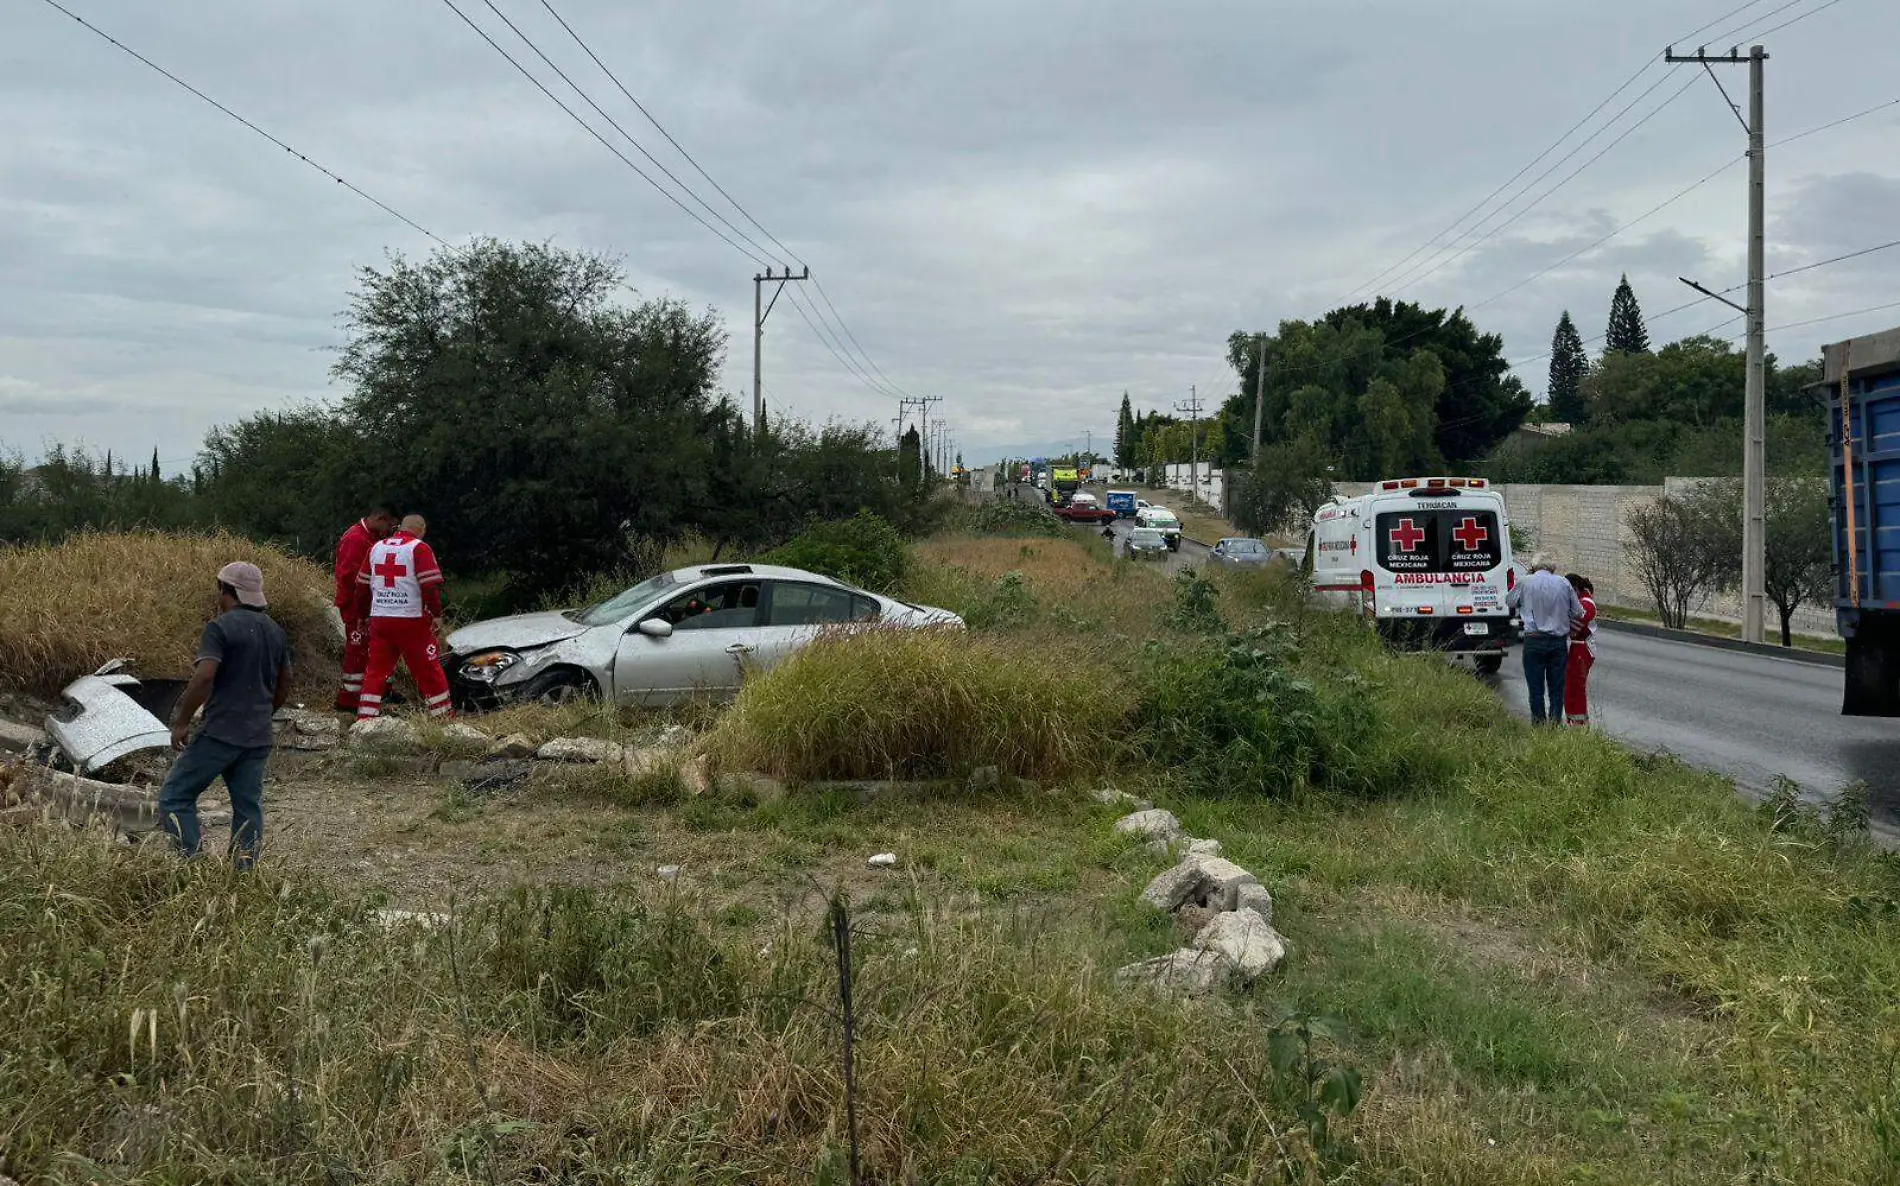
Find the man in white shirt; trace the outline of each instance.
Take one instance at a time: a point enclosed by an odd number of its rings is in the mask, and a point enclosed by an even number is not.
[[[1583,619],[1583,607],[1572,585],[1556,571],[1556,563],[1539,554],[1531,559],[1531,572],[1507,597],[1507,607],[1521,616],[1523,627],[1523,663],[1533,723],[1561,723],[1566,670],[1570,638],[1574,625]]]

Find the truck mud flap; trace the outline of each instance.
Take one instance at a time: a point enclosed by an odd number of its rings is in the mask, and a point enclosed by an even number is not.
[[[1847,640],[1842,714],[1848,716],[1879,717],[1900,717],[1900,664],[1895,661],[1893,641],[1876,632],[1867,632]]]

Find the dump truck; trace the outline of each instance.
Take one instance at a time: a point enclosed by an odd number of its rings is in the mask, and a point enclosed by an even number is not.
[[[1900,328],[1825,346],[1823,380],[1828,394],[1831,498],[1837,630],[1847,645],[1842,713],[1848,716],[1900,717]]]

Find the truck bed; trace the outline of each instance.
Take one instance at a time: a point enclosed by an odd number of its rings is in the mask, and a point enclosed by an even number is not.
[[[1900,329],[1827,346],[1824,352],[1829,418],[1831,522],[1835,577],[1835,606],[1838,632],[1848,641],[1848,671],[1843,711],[1849,715],[1900,716]],[[1843,415],[1843,378],[1846,386],[1847,412]]]

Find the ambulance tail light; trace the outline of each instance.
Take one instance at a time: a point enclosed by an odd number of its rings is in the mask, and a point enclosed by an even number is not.
[[[1516,578],[1515,573],[1515,567],[1507,568],[1506,578],[1507,586],[1507,592],[1514,590]]]
[[[1417,613],[1422,616],[1428,616],[1435,613],[1435,608],[1430,606],[1422,606],[1417,608]]]
[[[1360,579],[1361,609],[1365,617],[1370,618],[1375,617],[1375,610],[1376,588],[1374,576],[1370,569],[1361,570]]]
[[[1470,606],[1458,606],[1457,613],[1461,615],[1471,615],[1475,612],[1474,607]]]
[[[1382,482],[1381,486],[1382,490],[1389,491],[1394,491],[1400,489],[1400,483],[1394,479]]]

